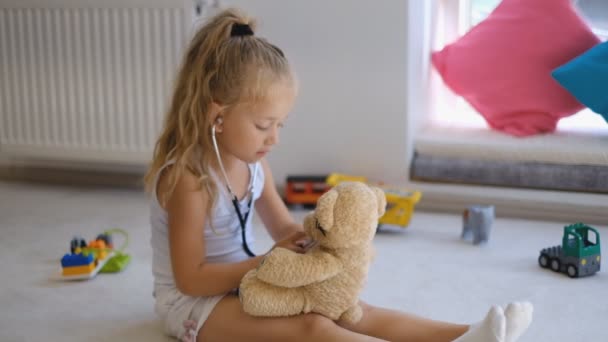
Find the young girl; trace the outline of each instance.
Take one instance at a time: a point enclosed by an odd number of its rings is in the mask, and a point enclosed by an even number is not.
[[[251,256],[247,243],[252,241],[251,224],[254,209],[258,213],[277,247],[283,247],[301,253],[305,252],[307,241],[300,225],[294,222],[276,190],[272,175],[265,157],[279,141],[279,131],[292,107],[297,90],[295,77],[282,51],[266,40],[255,35],[253,22],[239,11],[233,9],[223,11],[208,21],[194,36],[183,59],[162,133],[156,145],[152,164],[146,176],[146,184],[152,195],[151,214],[155,310],[163,320],[168,334],[186,341],[444,341],[514,342],[531,322],[532,307],[526,303],[512,303],[504,309],[495,305],[482,322],[469,326],[432,321],[362,303],[364,314],[362,320],[354,326],[334,322],[315,313],[282,318],[254,318],[243,312],[236,291],[244,274],[258,265],[264,256]]]

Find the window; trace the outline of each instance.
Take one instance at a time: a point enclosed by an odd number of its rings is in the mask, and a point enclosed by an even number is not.
[[[606,150],[608,135],[608,125],[601,116],[588,110],[561,120],[555,133],[529,136],[524,138],[515,137],[489,129],[483,117],[446,87],[441,78],[430,64],[431,51],[438,50],[447,42],[451,42],[487,16],[498,4],[500,0],[434,0],[430,1],[410,1],[408,30],[408,50],[410,54],[408,69],[408,128],[413,147],[407,159],[411,161],[408,172],[411,180],[424,182],[424,186],[435,186],[452,191],[446,183],[453,184],[456,189],[462,184],[549,190],[570,190],[581,196],[581,192],[604,193],[608,191],[608,182],[600,184],[594,181],[604,179],[608,171],[608,154]],[[580,0],[576,2],[582,13],[589,12],[596,14],[594,18],[584,15],[596,33],[605,40],[608,26],[608,1],[600,0],[595,2]],[[495,190],[492,195],[500,198],[504,190]],[[600,6],[607,9],[602,11],[592,6]],[[563,180],[568,180],[572,185],[565,186]]]
[[[473,203],[491,203],[500,207],[501,215],[568,221],[577,216],[586,222],[606,222],[606,207],[597,203],[604,203],[605,194],[583,192],[549,191],[545,188],[535,188],[527,189],[520,186],[502,185],[476,186],[484,183],[458,180],[421,180],[415,175],[420,156],[442,159],[483,161],[488,160],[502,160],[516,166],[527,161],[536,163],[557,164],[572,168],[567,175],[577,174],[576,165],[590,164],[604,171],[608,170],[607,131],[596,134],[588,131],[573,133],[558,132],[521,139],[487,129],[483,121],[469,130],[463,127],[451,128],[432,126],[433,113],[440,112],[440,104],[453,112],[453,107],[448,107],[452,100],[457,101],[456,96],[449,92],[431,66],[430,53],[440,47],[439,43],[457,39],[459,27],[463,22],[460,13],[470,13],[469,28],[473,19],[473,1],[468,12],[462,11],[460,7],[466,5],[465,0],[426,0],[422,1],[408,1],[407,46],[408,55],[407,66],[407,99],[406,120],[407,158],[408,164],[407,173],[412,187],[424,191],[426,207],[460,213],[463,205]],[[606,31],[607,25],[599,19],[593,19],[594,29]],[[446,173],[450,174],[458,165],[447,163]],[[600,11],[594,8],[593,13],[608,17],[608,10]],[[608,0],[596,0],[602,6],[608,6]],[[595,179],[608,178],[596,173]],[[486,8],[484,17],[492,10]],[[576,3],[585,8],[582,0]],[[472,116],[481,119],[480,115],[476,114]]]
[[[434,11],[436,15],[434,36],[433,49],[439,49],[445,44],[452,41],[486,18],[500,2],[500,0],[438,0]],[[428,120],[431,126],[454,128],[483,128],[487,126],[483,119],[467,102],[451,93],[443,84],[440,78],[432,70],[431,91],[431,115]],[[590,110],[586,109],[576,114],[562,119],[558,123],[557,131],[565,133],[584,134],[590,133],[602,135],[608,135],[608,125],[603,118]],[[608,40],[608,0],[573,0],[583,16],[589,23],[594,32],[603,40]]]
[[[608,39],[608,2],[605,0],[572,0],[580,11],[583,17],[587,20],[595,34],[596,34],[603,40]],[[500,3],[500,0],[463,0],[461,7],[461,15],[466,17],[467,19],[463,21],[465,30],[477,24],[487,17],[492,10]]]

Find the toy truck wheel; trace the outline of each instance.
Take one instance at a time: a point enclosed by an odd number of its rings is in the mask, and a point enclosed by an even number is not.
[[[567,266],[567,275],[571,278],[577,278],[578,276],[578,270],[576,266],[572,264],[571,264]]]
[[[541,254],[539,257],[538,261],[540,266],[543,268],[548,268],[549,266],[549,257],[545,254]]]
[[[551,261],[550,266],[553,271],[558,272],[560,271],[561,263],[559,259],[555,258],[554,257]]]

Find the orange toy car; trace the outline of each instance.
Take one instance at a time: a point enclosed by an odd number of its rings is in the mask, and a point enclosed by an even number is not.
[[[332,187],[326,183],[327,175],[317,175],[311,176],[295,175],[287,177],[286,192],[285,201],[287,205],[299,205],[312,206],[316,205],[318,198]]]

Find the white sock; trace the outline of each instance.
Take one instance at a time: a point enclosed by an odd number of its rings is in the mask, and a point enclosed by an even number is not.
[[[506,324],[506,319],[503,310],[500,306],[493,306],[482,321],[472,325],[467,332],[452,342],[505,342]]]
[[[516,342],[519,338],[527,329],[532,322],[533,308],[532,304],[528,302],[515,302],[509,304],[506,308],[504,312],[506,319],[506,329],[505,342]]]

